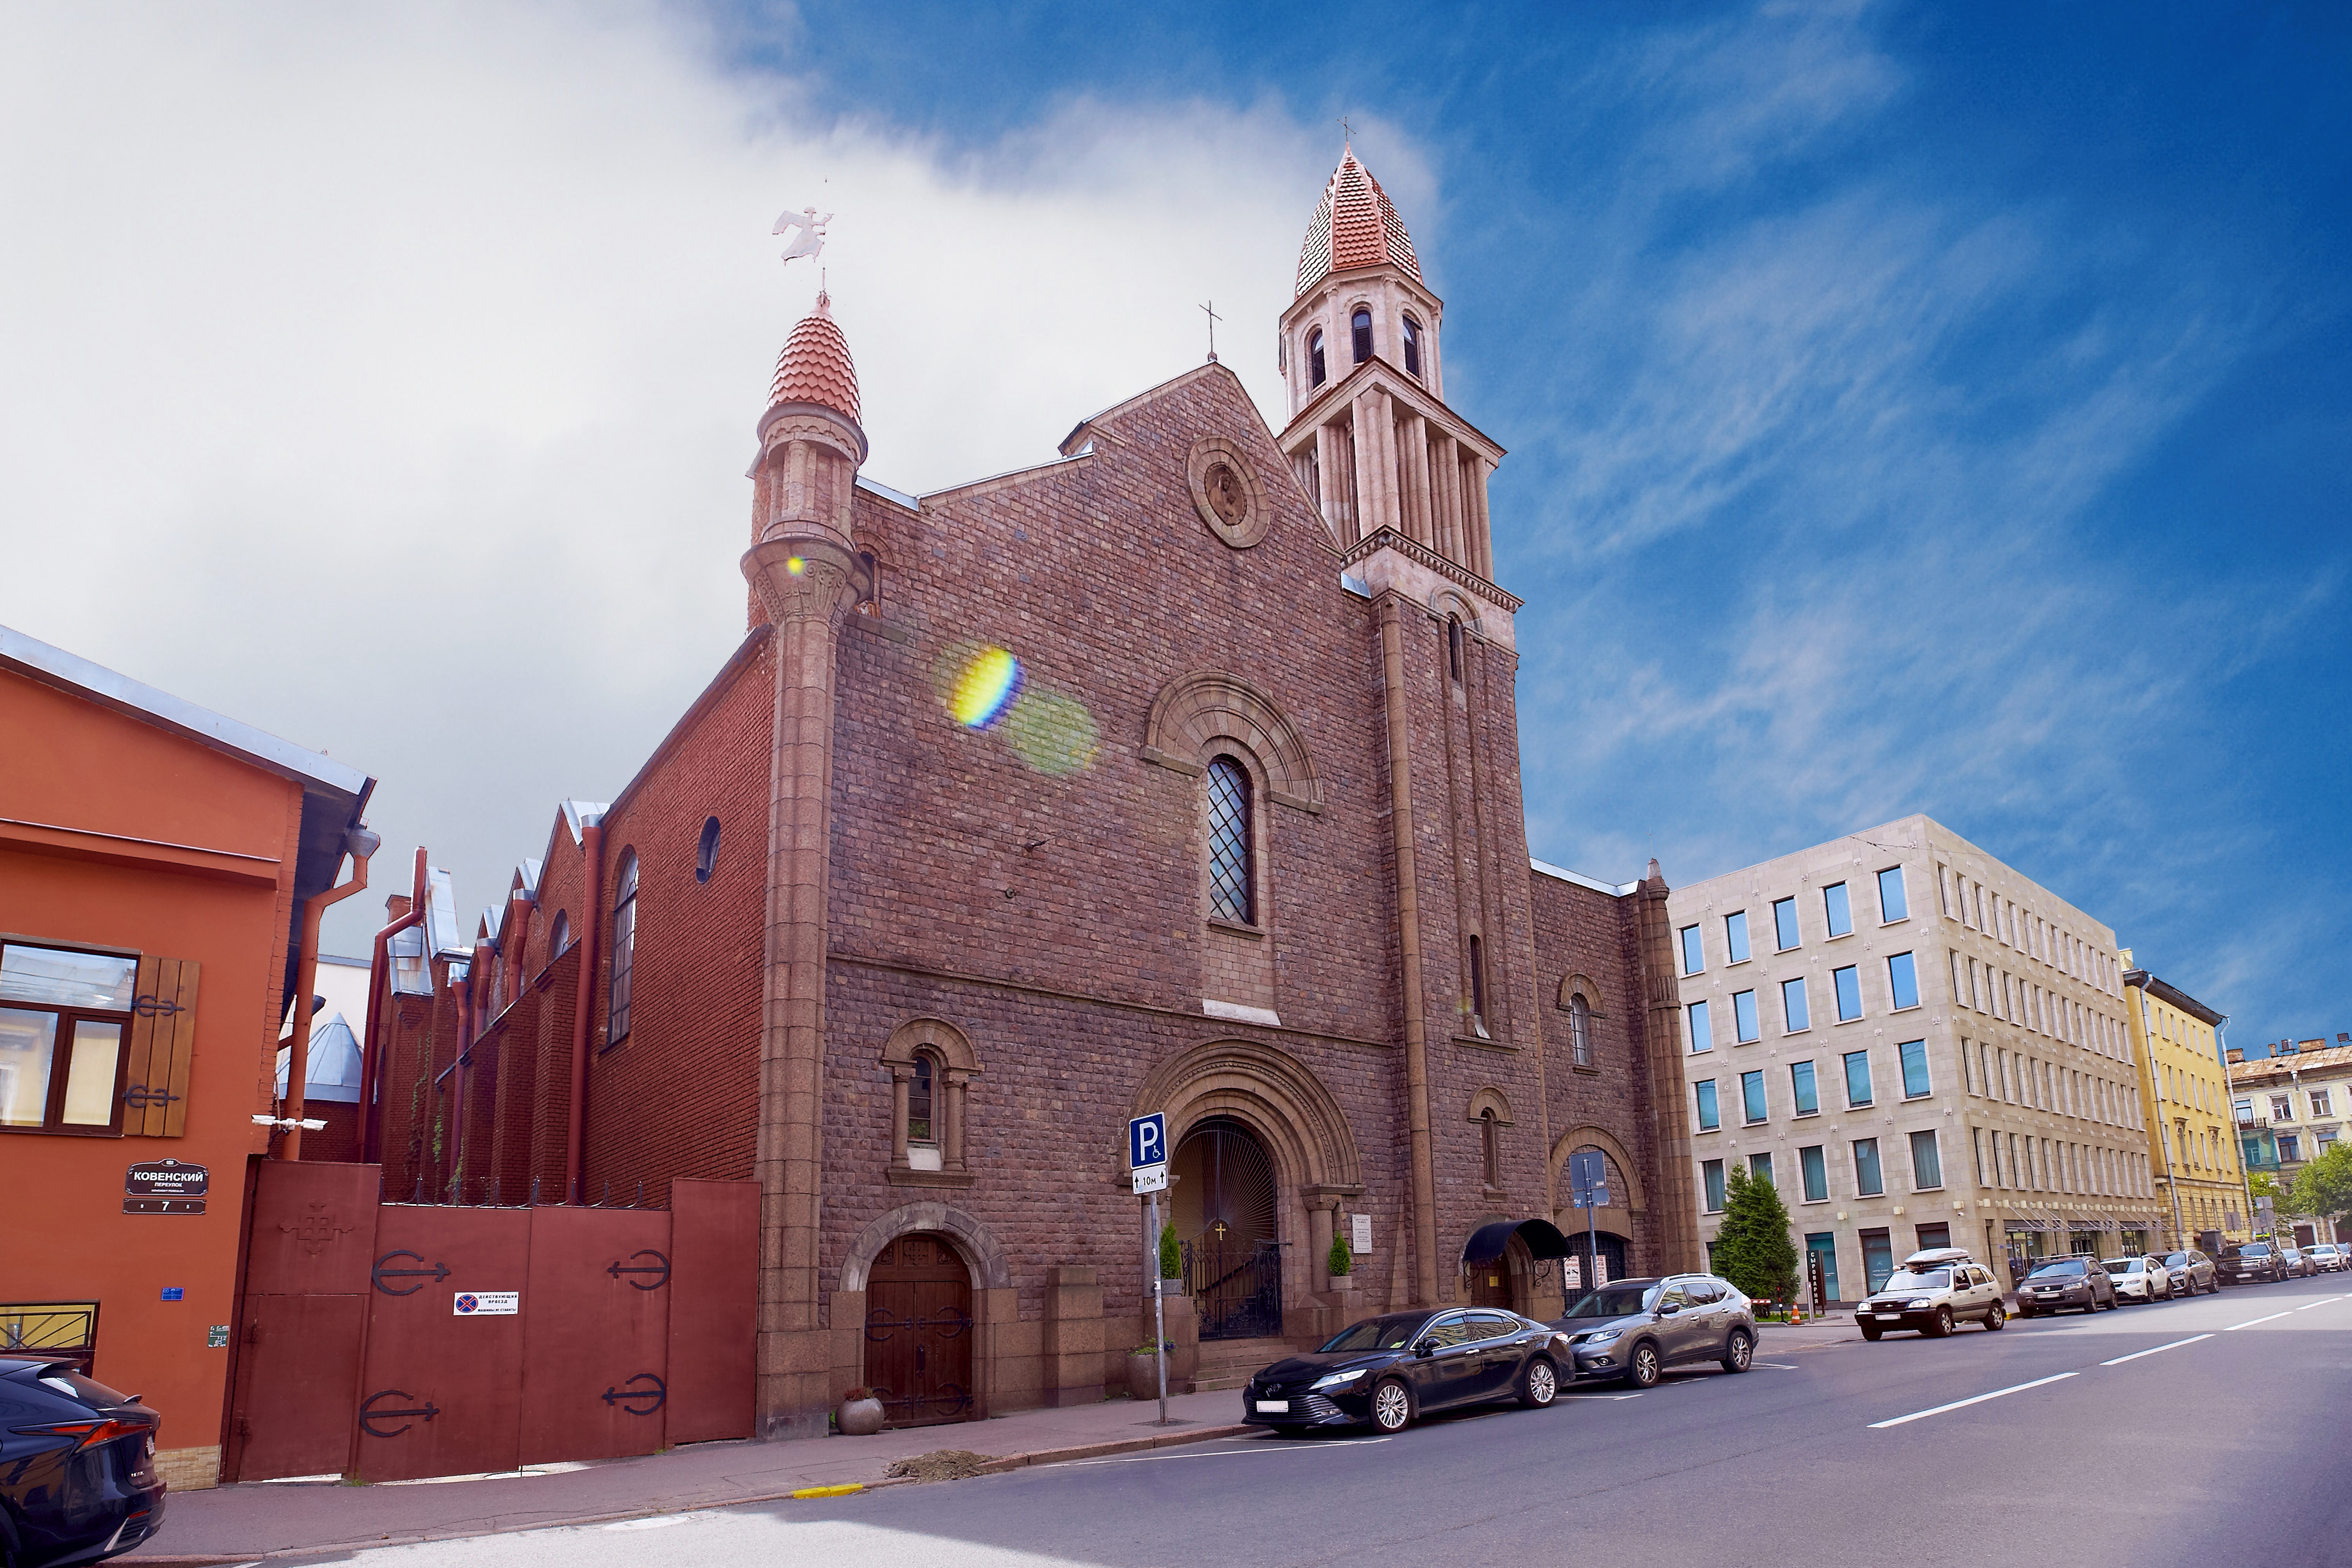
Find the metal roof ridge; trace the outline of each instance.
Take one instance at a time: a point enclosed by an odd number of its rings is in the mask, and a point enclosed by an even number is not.
[[[1618,897],[1627,896],[1638,890],[1641,884],[1639,879],[1623,884],[1612,884],[1564,868],[1558,867],[1531,857],[1530,867],[1535,872]]]

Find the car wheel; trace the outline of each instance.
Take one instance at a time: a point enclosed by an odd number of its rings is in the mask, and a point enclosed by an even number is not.
[[[1996,1300],[1989,1307],[1984,1319],[1984,1326],[1987,1331],[2000,1331],[2005,1326],[2006,1313],[2001,1303]]]
[[[1729,1337],[1721,1364],[1726,1372],[1734,1373],[1744,1373],[1751,1365],[1754,1346],[1752,1339],[1745,1330],[1735,1329]]]
[[[2021,1320],[2028,1320],[2036,1315],[2033,1309],[2021,1302],[2016,1315]]]
[[[1628,1385],[1640,1390],[1656,1387],[1662,1374],[1662,1362],[1656,1345],[1648,1340],[1636,1344],[1632,1352],[1623,1380]]]
[[[1861,1325],[1861,1332],[1865,1341],[1874,1342],[1880,1339],[1882,1331],[1876,1325]]]
[[[1927,1331],[1929,1337],[1948,1337],[1953,1332],[1953,1318],[1948,1306],[1938,1306]]]
[[[1551,1363],[1540,1356],[1529,1360],[1521,1375],[1518,1397],[1522,1406],[1538,1409],[1547,1407],[1556,1400],[1558,1391],[1557,1373]]]
[[[1381,1382],[1373,1390],[1370,1404],[1371,1424],[1383,1434],[1393,1434],[1402,1430],[1412,1420],[1412,1404],[1410,1393],[1402,1382],[1391,1378]]]

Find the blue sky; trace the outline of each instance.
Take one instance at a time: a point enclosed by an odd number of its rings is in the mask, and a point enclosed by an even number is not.
[[[1271,104],[1305,127],[1353,116],[1376,174],[1391,141],[1425,167],[1432,190],[1404,213],[1447,310],[1453,400],[1514,450],[1495,485],[1499,573],[1524,597],[1520,700],[1532,846],[1538,856],[1617,876],[1655,852],[1676,880],[1696,879],[1922,809],[2112,924],[2142,962],[2231,1014],[2234,1044],[2352,1028],[2344,962],[2352,547],[2352,47],[2346,13],[2318,7],[2059,6],[1185,7],[1109,26],[1097,7],[910,6],[882,26],[866,5],[813,4],[737,21],[729,47],[815,75],[843,113],[883,115],[982,156],[1069,98]]]
[[[2231,1015],[2233,1045],[2352,1030],[2346,911],[2352,365],[2352,26],[2341,7],[1979,5],[1171,7],[496,3],[348,10],[256,3],[0,11],[0,205],[17,220],[0,266],[1,621],[368,768],[388,846],[427,842],[477,909],[543,843],[559,798],[615,793],[741,634],[742,466],[772,356],[811,285],[775,268],[774,211],[838,202],[831,279],[863,374],[876,478],[919,490],[1041,459],[1076,418],[1198,362],[1199,299],[1220,300],[1224,356],[1276,414],[1271,329],[1344,116],[1410,226],[1445,316],[1449,396],[1511,451],[1493,490],[1499,576],[1521,596],[1519,693],[1533,852],[1600,876],[1630,878],[1653,853],[1685,883],[1923,810],[2113,926],[2141,962]],[[330,943],[355,952],[376,919],[342,905]]]

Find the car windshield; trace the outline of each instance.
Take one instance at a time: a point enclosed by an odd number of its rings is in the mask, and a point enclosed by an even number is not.
[[[1607,1319],[1632,1315],[1647,1310],[1657,1286],[1652,1285],[1603,1287],[1590,1292],[1564,1315],[1570,1319]]]
[[[2242,1257],[2257,1257],[2268,1255],[2270,1248],[2265,1243],[2249,1243],[2242,1246],[2239,1250]]]
[[[1356,1323],[1318,1347],[1321,1353],[1345,1353],[1408,1348],[1421,1326],[1429,1320],[1426,1312],[1378,1318]]]
[[[39,1379],[43,1384],[96,1408],[110,1408],[122,1406],[130,1403],[129,1397],[109,1386],[99,1383],[69,1366],[57,1365],[44,1370]]]
[[[2066,1276],[2078,1276],[2086,1272],[2084,1260],[2077,1258],[2063,1258],[2045,1263],[2033,1269],[2031,1278]]]
[[[1883,1289],[1891,1291],[1948,1289],[1951,1285],[1951,1271],[1948,1267],[1918,1270],[1899,1269],[1889,1277]]]
[[[2166,1256],[2165,1262],[2169,1266],[2186,1267],[2189,1262],[2188,1254],[2179,1252]]]
[[[2138,1270],[2140,1266],[2139,1259],[2116,1259],[2104,1262],[2102,1266],[2110,1275],[2121,1275]]]

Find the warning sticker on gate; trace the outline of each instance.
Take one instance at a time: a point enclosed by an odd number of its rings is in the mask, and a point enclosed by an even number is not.
[[[520,1291],[470,1291],[456,1293],[454,1303],[454,1315],[466,1316],[516,1315],[520,1310]]]

